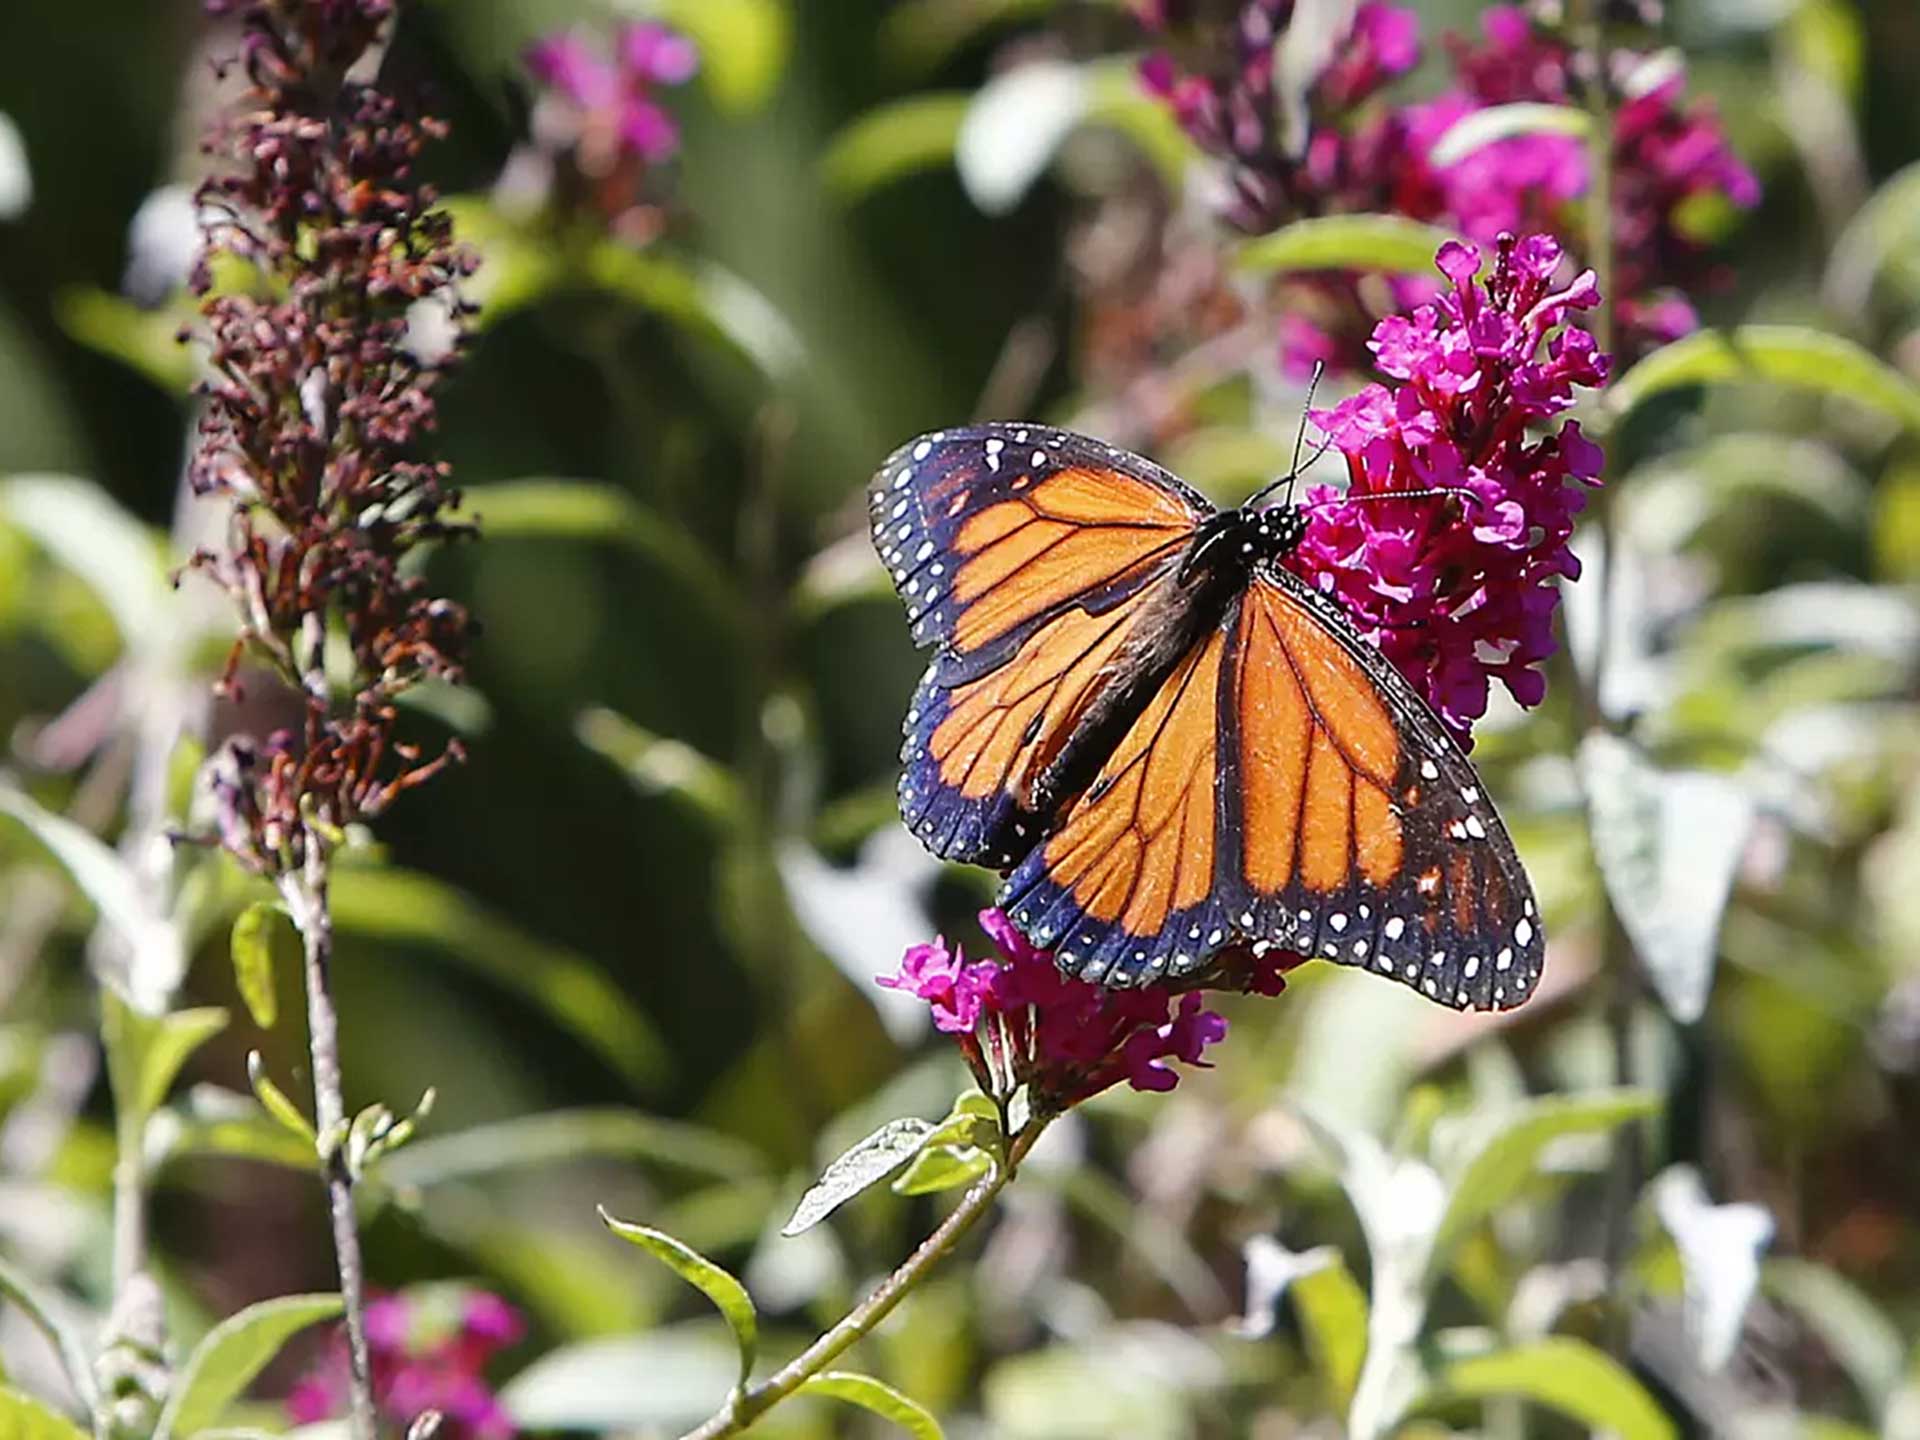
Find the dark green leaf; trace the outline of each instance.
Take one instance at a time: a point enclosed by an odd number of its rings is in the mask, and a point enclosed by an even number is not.
[[[1448,231],[1393,215],[1368,214],[1305,219],[1240,246],[1235,262],[1240,268],[1258,273],[1279,273],[1347,269],[1416,275],[1432,275],[1437,249],[1455,237]]]
[[[274,902],[257,901],[249,905],[235,921],[231,936],[231,952],[238,990],[254,1021],[263,1029],[271,1029],[277,1018],[276,975],[283,967],[297,972],[303,961],[300,940],[283,905]]]
[[[1678,1429],[1634,1377],[1603,1352],[1572,1337],[1553,1337],[1536,1343],[1459,1361],[1445,1368],[1438,1377],[1438,1388],[1444,1396],[1468,1398],[1518,1396],[1548,1407],[1597,1432],[1603,1431],[1624,1440],[1676,1440]]]
[[[758,1341],[757,1315],[752,1300],[738,1279],[682,1242],[658,1230],[614,1219],[603,1208],[600,1212],[603,1222],[617,1235],[658,1258],[715,1303],[732,1332],[739,1354],[739,1381],[744,1386],[751,1373]]]
[[[1852,341],[1812,328],[1783,325],[1746,325],[1723,330],[1703,330],[1658,349],[1629,369],[1607,392],[1608,409],[1615,417],[1624,416],[1655,395],[1671,390],[1725,382],[1761,382],[1808,388],[1873,408],[1911,429],[1920,431],[1920,387]]]
[[[918,1440],[943,1440],[943,1433],[937,1421],[930,1412],[897,1390],[870,1376],[847,1372],[827,1371],[810,1377],[800,1388],[800,1393],[830,1397],[855,1405],[896,1424]]]
[[[811,1228],[846,1201],[892,1173],[918,1152],[936,1130],[932,1124],[912,1116],[890,1121],[842,1153],[826,1166],[819,1178],[805,1193],[780,1233],[791,1237]]]
[[[281,1297],[252,1304],[215,1327],[195,1348],[176,1379],[155,1432],[155,1440],[185,1440],[215,1423],[298,1331],[341,1314],[342,1302],[338,1295],[314,1294]]]

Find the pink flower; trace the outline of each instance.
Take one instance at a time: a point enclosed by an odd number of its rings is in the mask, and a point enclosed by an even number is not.
[[[1308,532],[1288,565],[1321,590],[1337,596],[1355,623],[1430,703],[1464,746],[1488,702],[1490,680],[1497,677],[1522,706],[1540,703],[1545,681],[1536,666],[1553,652],[1554,581],[1580,573],[1568,543],[1586,486],[1598,484],[1603,455],[1572,420],[1536,439],[1532,432],[1572,406],[1575,387],[1601,384],[1610,364],[1586,331],[1565,324],[1570,312],[1595,306],[1599,297],[1591,271],[1555,289],[1563,251],[1550,236],[1498,238],[1493,273],[1482,281],[1479,248],[1455,242],[1442,247],[1435,262],[1450,284],[1433,303],[1378,323],[1371,344],[1379,370],[1400,384],[1370,386],[1312,419],[1347,458],[1348,488],[1311,487]],[[1398,501],[1359,499],[1434,488],[1458,493]]]
[[[657,164],[671,157],[679,147],[679,127],[653,95],[655,87],[681,85],[698,70],[698,54],[692,43],[673,29],[656,23],[638,22],[623,26],[616,35],[611,59],[577,31],[543,38],[528,49],[525,59],[530,71],[552,94],[578,112],[573,119],[585,142],[597,143],[611,137],[617,155],[596,157],[592,169],[609,169],[622,155]]]
[[[898,976],[882,977],[879,984],[916,993],[931,1004],[938,1029],[955,1035],[983,1090],[1004,1097],[1024,1083],[1039,1102],[1061,1110],[1124,1081],[1137,1090],[1165,1091],[1174,1088],[1180,1075],[1170,1061],[1201,1067],[1205,1050],[1225,1038],[1227,1021],[1204,1006],[1199,992],[1180,994],[1159,985],[1119,991],[1061,974],[1050,952],[1033,947],[998,909],[980,911],[979,922],[999,952],[998,959],[967,963],[942,940],[908,950]],[[1235,954],[1211,979],[1218,985],[1277,995],[1284,986],[1283,969],[1299,957],[1270,950],[1264,959]]]
[[[458,1285],[440,1285],[372,1298],[366,1309],[366,1324],[375,1399],[381,1416],[402,1434],[423,1413],[436,1410],[443,1416],[440,1434],[450,1440],[507,1440],[514,1432],[512,1421],[488,1384],[484,1372],[496,1354],[522,1340],[526,1327],[520,1314],[495,1294]],[[336,1333],[321,1361],[294,1385],[285,1403],[290,1417],[298,1424],[316,1423],[343,1414],[348,1404],[348,1361],[344,1337]]]

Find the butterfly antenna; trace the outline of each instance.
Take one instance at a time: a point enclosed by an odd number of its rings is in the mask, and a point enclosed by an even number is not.
[[[1325,361],[1316,360],[1311,374],[1301,415],[1286,481],[1286,503],[1291,503],[1294,483],[1301,471],[1300,457],[1304,444],[1305,433],[1318,385],[1325,370]],[[1323,445],[1314,457],[1316,461],[1325,449]]]

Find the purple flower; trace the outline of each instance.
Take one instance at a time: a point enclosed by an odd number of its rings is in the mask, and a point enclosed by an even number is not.
[[[1003,1097],[1024,1083],[1043,1104],[1062,1110],[1124,1081],[1137,1090],[1168,1091],[1176,1086],[1179,1073],[1169,1062],[1204,1066],[1204,1049],[1225,1039],[1226,1019],[1205,1007],[1198,991],[1181,994],[1160,986],[1116,991],[1060,973],[1051,953],[1034,948],[998,909],[980,911],[979,922],[1000,953],[998,959],[968,963],[941,939],[906,951],[899,976],[882,977],[878,984],[910,991],[929,1001],[938,1029],[955,1036],[984,1090]],[[1284,988],[1283,969],[1299,957],[1271,950],[1260,961],[1247,954],[1230,954],[1208,983],[1272,995]]]
[[[1572,406],[1575,387],[1601,384],[1610,364],[1586,331],[1565,324],[1570,312],[1595,306],[1599,297],[1591,271],[1555,289],[1564,255],[1551,236],[1498,238],[1493,273],[1482,280],[1479,248],[1455,242],[1442,247],[1435,262],[1450,283],[1433,303],[1379,322],[1371,343],[1379,370],[1402,384],[1368,387],[1312,419],[1347,458],[1348,488],[1311,487],[1309,529],[1288,565],[1318,588],[1338,598],[1356,625],[1426,698],[1464,746],[1488,702],[1490,680],[1497,677],[1521,705],[1536,705],[1545,693],[1538,664],[1553,652],[1554,581],[1580,573],[1568,544],[1585,486],[1598,484],[1603,455],[1572,420],[1536,439],[1534,432]],[[1383,502],[1373,497],[1433,488],[1456,494]]]
[[[450,1440],[507,1440],[514,1432],[512,1421],[487,1382],[485,1371],[496,1355],[524,1338],[525,1324],[519,1313],[495,1294],[458,1285],[435,1285],[402,1294],[377,1296],[368,1303],[366,1321],[375,1400],[380,1415],[402,1434],[423,1412],[436,1411],[443,1416],[440,1434]],[[293,1386],[286,1403],[290,1418],[304,1426],[342,1415],[348,1406],[348,1357],[344,1337],[336,1333],[319,1363]]]
[[[568,32],[538,41],[526,53],[526,62],[533,75],[572,110],[566,128],[586,150],[584,158],[589,173],[606,173],[628,160],[658,165],[679,149],[678,124],[654,96],[655,87],[684,84],[698,69],[698,52],[687,38],[661,23],[638,22],[622,26],[615,37],[611,59],[578,32]]]

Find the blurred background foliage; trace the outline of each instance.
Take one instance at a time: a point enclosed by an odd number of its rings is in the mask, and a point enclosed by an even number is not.
[[[493,190],[530,112],[524,47],[563,26],[610,27],[616,12],[579,0],[410,3],[388,59],[454,127],[428,161],[484,260],[480,333],[444,400],[442,443],[485,535],[431,562],[486,626],[468,691],[429,694],[410,724],[467,737],[469,763],[395,811],[336,886],[348,1107],[438,1095],[419,1137],[376,1167],[367,1205],[371,1272],[381,1289],[461,1277],[502,1292],[534,1322],[500,1376],[525,1428],[670,1433],[712,1410],[736,1363],[712,1314],[601,1230],[593,1204],[667,1228],[745,1276],[777,1353],[794,1348],[906,1252],[942,1202],[869,1194],[797,1240],[774,1232],[818,1164],[893,1114],[943,1114],[964,1072],[872,978],[936,928],[968,937],[989,878],[928,861],[892,818],[897,724],[919,665],[864,537],[863,481],[899,439],[976,415],[1031,414],[1148,448],[1226,501],[1283,465],[1302,395],[1278,374],[1258,276],[1220,282],[1250,308],[1229,334],[1143,279],[1191,224],[1187,144],[1132,80],[1139,32],[1120,7],[1082,0],[683,0],[657,7],[700,43],[702,75],[669,101],[686,132],[647,245],[529,227]],[[1607,702],[1634,740],[1584,744],[1565,677],[1539,713],[1495,712],[1477,750],[1543,898],[1555,943],[1543,994],[1498,1020],[1453,1015],[1359,974],[1303,972],[1282,1000],[1237,1003],[1220,1065],[1163,1098],[1113,1094],[1054,1127],[974,1260],[938,1276],[859,1357],[966,1435],[1162,1437],[1360,1433],[1920,1435],[1920,726],[1915,723],[1920,577],[1920,14],[1909,0],[1674,0],[1667,25],[1767,196],[1722,242],[1728,285],[1701,301],[1707,323],[1816,327],[1861,348],[1681,372],[1618,408],[1610,446],[1617,574],[1567,597],[1575,650],[1608,636]],[[104,1310],[114,1130],[88,965],[175,963],[111,954],[117,902],[185,967],[178,1002],[229,1010],[145,1131],[158,1259],[181,1343],[245,1301],[331,1286],[320,1196],[246,1091],[248,1050],[281,1077],[305,1075],[298,1019],[262,1029],[237,994],[227,928],[253,892],[213,855],[164,856],[205,730],[233,724],[203,698],[230,623],[218,598],[168,580],[205,529],[179,495],[194,359],[177,344],[192,184],[218,44],[190,0],[14,1],[0,21],[0,812],[0,1255],[11,1280],[59,1287],[76,1315]],[[50,1352],[13,1307],[0,1307],[0,1367],[26,1389],[62,1394]],[[883,1433],[883,1423],[809,1399],[765,1419],[767,1434]],[[1603,867],[1647,972],[1604,968]],[[1428,36],[1475,25],[1475,5],[1420,4]],[[120,870],[87,878],[88,834],[118,847]],[[294,968],[279,968],[279,1012],[298,1016]],[[281,1429],[270,1398],[232,1415]]]

